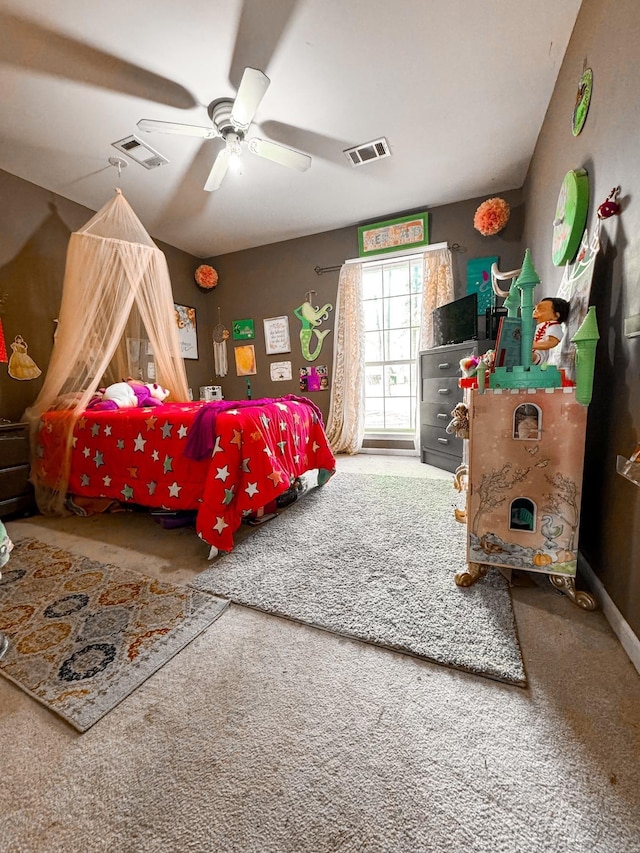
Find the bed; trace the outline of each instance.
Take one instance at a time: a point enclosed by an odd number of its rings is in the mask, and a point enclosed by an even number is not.
[[[327,441],[320,413],[312,402],[291,396],[269,400],[216,403],[171,403],[156,407],[84,412],[74,429],[68,492],[71,504],[93,500],[170,511],[195,511],[197,534],[211,546],[210,556],[233,550],[234,536],[244,517],[258,516],[306,472],[318,468],[318,484],[323,484],[335,470],[335,459]],[[70,412],[53,409],[42,414],[31,475],[35,485],[55,489],[62,462]]]

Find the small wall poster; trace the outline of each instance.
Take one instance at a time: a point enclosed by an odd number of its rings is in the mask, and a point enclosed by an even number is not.
[[[237,376],[243,376],[254,375],[257,373],[255,356],[255,350],[254,345],[245,345],[243,346],[238,346],[234,348],[236,369]]]
[[[253,319],[232,320],[232,332],[234,340],[253,339],[255,336],[254,323]]]
[[[179,305],[174,303],[175,314],[179,337],[181,354],[184,359],[198,359],[196,320],[196,313],[195,308],[187,306]]]
[[[487,308],[491,306],[493,293],[491,281],[491,267],[493,263],[498,263],[498,256],[488,256],[468,260],[467,267],[467,294],[477,293],[478,297],[478,314],[484,314]]]
[[[300,390],[310,392],[324,390],[328,390],[329,386],[328,381],[328,370],[326,365],[319,365],[317,366],[311,366],[300,368],[299,373],[299,384]]]
[[[290,361],[282,361],[280,362],[272,362],[270,365],[270,375],[272,381],[286,381],[292,379],[292,365]]]
[[[266,353],[269,355],[273,354],[286,353],[291,351],[288,317],[285,315],[277,317],[264,319],[264,329]]]

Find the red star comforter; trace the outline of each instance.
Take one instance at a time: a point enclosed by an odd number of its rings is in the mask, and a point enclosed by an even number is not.
[[[245,515],[256,513],[289,488],[296,477],[313,468],[333,472],[336,466],[316,407],[301,400],[280,399],[249,406],[246,401],[216,414],[214,423],[198,418],[200,428],[213,426],[206,458],[200,460],[184,456],[188,438],[197,416],[206,403],[173,403],[153,408],[85,412],[74,428],[69,494],[89,498],[109,498],[128,504],[171,510],[197,510],[196,529],[200,537],[223,552],[233,549],[233,535]],[[55,489],[63,450],[68,411],[51,411],[43,414],[32,474],[36,482]]]

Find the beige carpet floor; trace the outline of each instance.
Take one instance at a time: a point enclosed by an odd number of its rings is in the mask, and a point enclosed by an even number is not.
[[[530,685],[525,690],[432,664],[233,605],[224,615],[87,733],[80,735],[9,682],[0,679],[0,849],[3,853],[72,851],[251,851],[257,853],[417,853],[421,851],[486,851],[632,853],[640,852],[640,679],[601,612],[584,613],[548,585],[513,588],[514,609]],[[50,520],[38,517],[8,524],[9,532],[42,538],[85,555],[183,583],[206,566],[206,548],[189,529],[162,531],[148,516],[127,514],[103,518]],[[410,459],[372,456],[338,460],[342,469],[451,477]]]

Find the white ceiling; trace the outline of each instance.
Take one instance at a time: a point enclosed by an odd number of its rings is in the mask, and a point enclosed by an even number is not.
[[[170,160],[169,164],[150,171],[130,161],[119,181],[124,194],[152,236],[203,258],[507,190],[522,186],[581,0],[269,0],[0,0],[0,165],[2,169],[97,211],[118,186],[118,172],[107,161],[118,153],[110,143],[135,133]],[[139,132],[135,122],[143,118],[207,125],[207,105],[216,98],[234,96],[245,65],[260,68],[272,79],[249,133],[299,149],[314,157],[310,170],[302,174],[245,152],[243,175],[228,174],[220,190],[211,194],[201,190],[221,141]],[[348,165],[343,149],[386,136],[393,156],[355,168]]]

